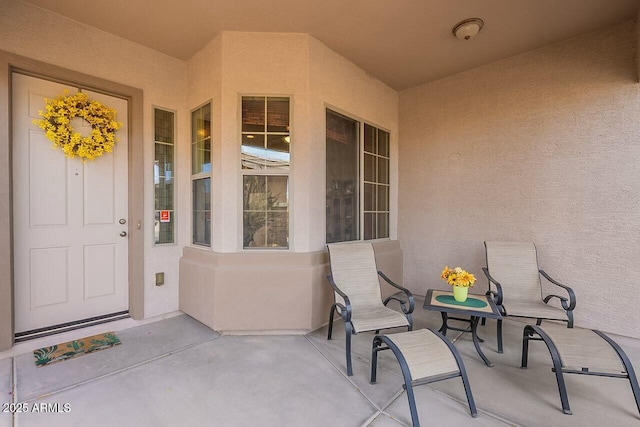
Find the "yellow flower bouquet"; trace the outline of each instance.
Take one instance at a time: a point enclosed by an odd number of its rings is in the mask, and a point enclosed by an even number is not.
[[[54,147],[58,147],[62,149],[66,157],[70,158],[79,157],[83,160],[92,160],[106,153],[112,152],[114,145],[117,141],[115,132],[122,127],[122,123],[116,121],[116,111],[94,100],[89,100],[88,96],[81,92],[70,96],[66,90],[64,94],[55,99],[45,99],[45,111],[38,111],[41,118],[32,121],[45,132],[45,136],[54,143]],[[91,126],[90,136],[83,136],[73,128],[71,121],[77,117],[81,118]]]
[[[452,270],[446,265],[441,274],[441,279],[447,282],[449,285],[463,287],[473,287],[476,280],[475,276],[459,267]]]

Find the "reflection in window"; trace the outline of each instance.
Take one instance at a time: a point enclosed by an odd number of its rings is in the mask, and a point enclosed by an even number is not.
[[[154,240],[156,244],[174,243],[174,226],[175,222],[174,213],[174,133],[175,120],[173,112],[154,108],[154,147],[155,151],[154,164]]]
[[[241,141],[241,161],[243,173],[243,248],[289,248],[288,177],[290,162],[290,100],[286,97],[244,96],[242,100]]]
[[[193,215],[193,243],[198,245],[211,246],[211,215],[210,202],[211,198],[210,183],[210,178],[197,179],[192,181]]]
[[[242,97],[242,169],[265,169],[288,170],[290,162],[290,126],[289,97]]]
[[[244,232],[243,243],[243,248],[288,248],[288,176],[245,175],[243,181],[243,228]]]
[[[361,123],[335,112],[326,110],[326,243],[364,239],[369,240],[389,237],[389,214],[390,208],[389,195],[390,187],[389,174],[390,160],[389,133],[370,125]]]
[[[358,183],[358,136],[359,122],[331,111],[327,109],[326,117],[326,243],[355,240],[359,239],[358,232],[358,202],[359,198]]]
[[[198,245],[211,246],[211,211],[210,207],[211,197],[211,104],[208,103],[193,111],[191,117],[192,177],[192,209],[193,213],[192,224],[192,243]]]
[[[209,173],[211,170],[211,143],[210,104],[207,104],[192,112],[192,175],[203,173]]]

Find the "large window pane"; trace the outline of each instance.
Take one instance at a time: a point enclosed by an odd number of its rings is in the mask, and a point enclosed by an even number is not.
[[[356,121],[327,109],[326,122],[326,172],[327,176],[326,189],[327,193],[326,210],[326,243],[360,239],[369,240],[389,237],[390,185],[390,144],[389,133],[368,124],[361,125]],[[358,166],[358,159],[362,159],[361,170]]]
[[[326,116],[326,243],[355,240],[359,239],[358,230],[358,202],[359,198],[358,183],[358,135],[359,123],[351,119],[334,112],[327,110]]]
[[[243,248],[288,248],[288,176],[245,175],[243,179]]]

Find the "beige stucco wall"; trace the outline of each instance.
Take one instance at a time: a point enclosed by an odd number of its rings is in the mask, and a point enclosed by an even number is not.
[[[405,258],[405,283],[418,293],[424,294],[427,288],[440,286],[439,275],[444,264],[466,267],[480,277],[484,263],[483,240],[531,240],[537,243],[540,267],[575,290],[578,302],[575,314],[577,325],[640,338],[640,330],[634,322],[640,301],[639,285],[640,231],[640,93],[635,64],[636,35],[635,22],[628,23],[543,48],[400,93],[400,217],[399,238],[403,243]],[[476,292],[486,290],[486,280],[482,279]]]
[[[252,331],[307,331],[327,322],[332,293],[325,277],[328,271],[325,241],[325,107],[329,105],[360,120],[364,120],[389,130],[392,138],[392,239],[396,233],[397,196],[395,191],[397,179],[398,94],[307,34],[224,32],[188,61],[188,106],[191,110],[207,100],[212,99],[212,248],[185,247],[180,263],[180,309],[215,329],[229,333]],[[240,149],[240,103],[242,95],[290,96],[291,100],[291,165],[289,177],[290,217],[290,246],[288,250],[242,250],[242,181]],[[402,251],[398,241],[378,245],[382,265],[399,282],[402,277]],[[185,148],[183,156],[190,155]]]
[[[214,330],[229,334],[271,332],[303,333],[317,328],[326,323],[333,298],[326,276],[330,271],[327,251],[320,251],[304,253],[282,252],[262,253],[254,251],[247,251],[240,253],[221,253],[186,247],[180,262],[180,309]],[[374,243],[377,267],[398,284],[402,282],[402,250],[397,240]],[[382,284],[383,296],[392,295],[397,290],[386,284]]]
[[[123,39],[28,4],[15,1],[2,1],[0,5],[0,49],[5,51],[143,90],[144,112],[144,138],[138,142],[144,144],[144,162],[148,166],[144,181],[144,192],[136,196],[144,198],[144,212],[145,254],[144,265],[145,287],[145,318],[177,310],[178,306],[178,261],[182,247],[189,242],[188,223],[181,218],[178,225],[176,246],[155,247],[153,243],[153,106],[179,111],[177,139],[188,143],[188,115],[184,114],[186,97],[186,63]],[[189,193],[179,193],[177,197],[178,211],[185,212],[189,205]],[[160,271],[165,272],[165,286],[155,287],[154,274]],[[181,164],[182,169],[189,160],[188,156]]]

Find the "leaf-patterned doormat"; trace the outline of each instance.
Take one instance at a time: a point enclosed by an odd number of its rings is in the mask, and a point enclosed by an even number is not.
[[[52,346],[39,349],[33,352],[36,366],[41,367],[53,363],[65,360],[121,344],[120,340],[116,336],[113,332],[108,332]]]

